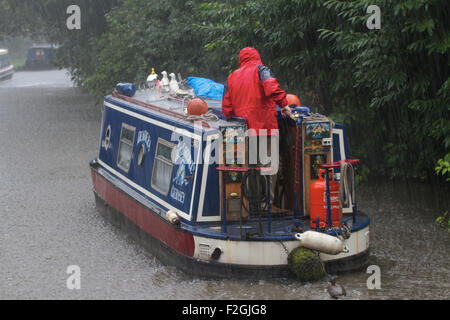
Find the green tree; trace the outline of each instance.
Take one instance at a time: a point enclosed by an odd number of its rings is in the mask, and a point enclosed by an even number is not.
[[[330,114],[332,118],[345,124],[350,133],[353,156],[363,159],[363,175],[368,177],[411,178],[426,179],[431,177],[436,160],[448,152],[450,146],[449,87],[449,48],[450,31],[448,15],[449,11],[449,1],[429,0],[379,1],[365,0],[346,1],[258,0],[244,2],[229,0],[206,3],[202,6],[203,12],[209,23],[203,26],[210,42],[207,46],[210,50],[227,50],[233,58],[229,63],[230,69],[235,68],[238,49],[248,45],[255,46],[262,54],[263,62],[271,67],[288,90],[299,95],[302,101],[314,110]],[[380,30],[369,30],[366,25],[368,17],[367,7],[374,4],[381,8],[382,25]]]
[[[183,0],[112,0],[108,1],[70,0],[0,0],[0,34],[23,34],[40,36],[60,45],[58,65],[69,69],[77,83],[100,97],[112,90],[117,82],[127,81],[142,84],[153,67],[186,76],[202,76],[224,81],[231,71],[238,67],[238,53],[243,47],[253,46],[260,52],[264,63],[273,70],[286,90],[299,96],[304,105],[310,106],[313,111],[328,114],[334,121],[345,123],[350,137],[352,156],[363,159],[361,174],[363,178],[414,178],[423,180],[436,178],[435,166],[442,167],[439,172],[441,178],[448,174],[442,164],[450,153],[450,35],[449,2],[445,0],[355,0],[351,1],[329,0],[223,0],[217,1]],[[82,13],[82,30],[68,30],[66,26],[66,8],[71,4],[80,5]],[[368,5],[378,5],[381,10],[381,30],[369,30],[366,25]]]
[[[347,86],[343,87],[347,93],[352,87],[358,90],[358,94],[365,97],[361,104],[355,104],[351,97],[340,101],[347,111],[357,114],[368,114],[371,121],[367,123],[356,117],[352,122],[356,132],[369,132],[371,137],[366,140],[373,143],[366,149],[371,168],[381,168],[377,162],[382,160],[384,164],[384,176],[389,175],[393,177],[404,176],[424,179],[431,174],[435,161],[450,149],[450,103],[449,98],[450,26],[448,16],[450,4],[446,1],[407,0],[401,1],[371,1],[365,0],[346,2],[332,0],[325,3],[325,7],[344,19],[333,30],[325,29],[320,30],[322,39],[329,39],[333,44],[333,50],[345,58],[334,61],[341,66],[337,72],[344,73],[348,76]],[[382,10],[382,26],[380,30],[369,31],[364,27],[368,15],[364,15],[366,8],[371,4],[377,4]],[[365,146],[364,142],[358,141],[359,146]],[[337,96],[344,96],[337,90]]]
[[[81,85],[84,79],[94,72],[99,48],[97,42],[101,35],[107,31],[107,26],[105,16],[110,10],[121,2],[120,0],[96,1],[82,0],[0,0],[0,38],[15,36],[26,36],[38,41],[45,41],[59,45],[56,62],[59,67],[69,69],[73,78]],[[66,21],[68,17],[67,8],[74,3],[80,7],[82,16],[81,30],[68,30]]]
[[[101,49],[96,64],[95,73],[85,79],[83,83],[93,92],[99,95],[107,93],[114,87],[117,82],[126,81],[133,82],[139,85],[144,83],[152,67],[159,73],[164,70],[177,74],[180,73],[184,77],[193,75],[217,78],[221,78],[221,64],[216,62],[216,53],[210,54],[203,49],[205,44],[202,36],[198,29],[194,30],[193,24],[198,18],[196,14],[198,5],[201,1],[124,0],[122,4],[107,14],[107,20],[109,31],[100,38],[98,45]]]

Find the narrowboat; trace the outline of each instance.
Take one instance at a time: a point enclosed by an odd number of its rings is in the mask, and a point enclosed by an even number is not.
[[[52,61],[55,47],[51,45],[43,44],[45,45],[33,45],[28,51],[26,62],[24,68],[28,70],[39,70],[50,69],[54,67]]]
[[[11,65],[8,54],[8,50],[4,49],[0,49],[0,81],[11,79],[14,73],[14,69],[13,65]]]
[[[203,98],[208,108],[207,114],[193,115],[187,112],[189,101],[196,96],[182,96],[147,88],[127,94],[121,90],[115,90],[104,98],[98,154],[90,163],[90,167],[96,204],[107,217],[127,229],[163,263],[175,266],[187,273],[197,276],[255,279],[293,277],[289,254],[296,248],[303,247],[315,253],[329,274],[358,270],[366,266],[369,254],[370,218],[357,208],[356,198],[355,173],[359,159],[350,159],[345,128],[323,115],[313,113],[306,107],[296,107],[290,117],[283,118],[279,110],[279,164],[274,202],[270,201],[270,180],[264,172],[274,169],[250,164],[252,138],[244,118],[225,119],[221,111],[221,100]],[[283,210],[270,210],[274,203]]]

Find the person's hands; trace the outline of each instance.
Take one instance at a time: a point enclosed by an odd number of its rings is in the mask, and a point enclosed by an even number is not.
[[[281,111],[283,117],[289,117],[291,114],[291,108],[289,106],[285,106]]]

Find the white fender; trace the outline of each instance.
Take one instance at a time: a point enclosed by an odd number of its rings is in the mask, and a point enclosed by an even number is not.
[[[180,223],[180,219],[177,213],[171,210],[168,210],[166,214],[166,218],[168,219],[171,224],[178,225]]]
[[[344,246],[344,242],[338,238],[333,236],[318,232],[314,231],[307,231],[303,233],[299,233],[295,234],[295,238],[301,242],[301,246],[310,249],[329,254],[336,255],[342,252],[348,252],[348,249]]]

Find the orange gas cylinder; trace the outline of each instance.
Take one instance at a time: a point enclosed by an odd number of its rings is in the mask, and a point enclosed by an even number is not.
[[[187,110],[189,115],[202,115],[208,112],[208,106],[206,102],[202,99],[198,98],[195,98],[188,103]]]
[[[325,170],[321,169],[319,172],[319,180],[311,184],[310,189],[310,225],[312,228],[316,228],[317,217],[319,217],[319,228],[328,227],[327,216],[328,216],[327,209],[326,184],[325,175]],[[332,226],[336,227],[339,226],[339,183],[333,180],[330,172],[329,186],[330,188],[330,198],[331,210]]]
[[[288,102],[288,105],[292,105],[301,106],[301,104],[300,100],[297,95],[292,94],[288,94],[287,93],[286,98]]]

